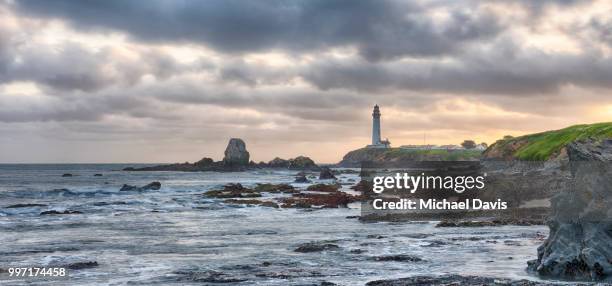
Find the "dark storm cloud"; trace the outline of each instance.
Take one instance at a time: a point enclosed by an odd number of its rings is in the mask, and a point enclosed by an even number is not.
[[[158,113],[159,109],[144,98],[136,96],[127,96],[124,94],[110,94],[90,96],[85,96],[78,94],[70,94],[59,97],[48,96],[41,99],[27,100],[20,100],[18,96],[2,96],[0,93],[0,122],[9,122],[66,121],[78,121],[89,122],[101,120],[105,115],[124,115],[137,118],[142,117],[168,119],[168,116]]]
[[[410,62],[406,63],[388,62],[369,62],[360,60],[338,61],[323,59],[304,70],[301,75],[308,81],[323,90],[338,89],[349,89],[365,92],[377,92],[398,90],[464,93],[488,95],[505,94],[528,97],[538,94],[546,94],[553,96],[564,85],[573,85],[585,87],[612,88],[612,59],[595,50],[590,53],[576,54],[560,54],[524,49],[508,41],[502,41],[486,51],[470,52],[449,62]]]
[[[101,29],[124,31],[138,39],[156,42],[202,42],[222,52],[248,52],[275,49],[282,49],[295,52],[322,49],[337,46],[356,46],[361,54],[369,60],[387,59],[404,56],[433,56],[455,52],[466,43],[495,36],[502,28],[492,15],[484,11],[458,9],[452,12],[447,20],[442,23],[427,16],[427,9],[412,2],[400,1],[356,1],[352,0],[282,1],[273,0],[261,1],[242,1],[228,0],[206,1],[175,1],[155,0],[143,2],[134,0],[83,1],[58,0],[54,1],[25,0],[15,2],[22,13],[61,18],[73,23],[73,27],[95,31]]]

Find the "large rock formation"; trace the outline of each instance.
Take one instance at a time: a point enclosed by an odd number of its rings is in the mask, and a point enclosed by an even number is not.
[[[288,160],[289,163],[288,168],[292,170],[318,170],[319,168],[315,163],[313,160],[308,157],[302,156],[298,156],[298,157],[291,159]]]
[[[224,153],[223,164],[226,166],[245,166],[249,164],[249,153],[246,149],[246,145],[244,141],[238,138],[231,138],[226,148]]]
[[[549,221],[550,233],[545,243],[538,248],[538,259],[529,262],[529,268],[541,275],[559,278],[572,279],[589,279],[596,280],[610,278],[612,273],[612,140],[588,140],[570,143],[566,148],[569,159],[570,167],[574,180],[571,188],[556,195],[552,201],[552,214]]]
[[[250,155],[246,148],[246,144],[242,139],[236,138],[231,138],[225,151],[223,160],[215,162],[210,158],[204,158],[194,163],[189,162],[154,166],[137,168],[129,167],[122,169],[125,171],[173,171],[194,172],[211,171],[228,172],[243,171],[261,168],[278,168],[296,170],[319,170],[319,168],[313,160],[308,157],[302,156],[287,160],[282,159],[277,157],[268,163],[261,162],[257,163],[249,160]]]

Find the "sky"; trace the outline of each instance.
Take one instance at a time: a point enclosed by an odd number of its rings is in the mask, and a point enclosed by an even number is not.
[[[193,1],[129,0],[79,1],[57,0],[0,0],[0,163],[194,162],[206,156],[219,160],[230,137],[243,138],[254,161],[262,161],[306,155],[321,163],[337,163],[345,153],[370,143],[372,105],[381,105],[382,136],[396,146],[408,144],[457,144],[466,139],[490,143],[506,135],[518,135],[566,127],[575,124],[612,121],[612,1],[565,0],[496,0],[486,1],[452,0],[391,1],[377,0],[245,1],[223,0]]]

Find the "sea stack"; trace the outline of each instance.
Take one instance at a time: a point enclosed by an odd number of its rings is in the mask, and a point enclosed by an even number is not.
[[[236,138],[231,138],[226,148],[224,155],[223,164],[226,166],[231,167],[240,166],[244,166],[248,165],[249,161],[249,153],[246,149],[246,144],[242,139]]]

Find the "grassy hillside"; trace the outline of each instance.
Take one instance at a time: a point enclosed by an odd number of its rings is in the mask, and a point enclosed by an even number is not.
[[[361,162],[365,161],[382,162],[389,162],[405,160],[426,161],[448,161],[471,160],[476,160],[480,158],[482,151],[474,150],[410,150],[399,148],[380,149],[376,148],[361,148],[347,153],[339,164],[341,166],[352,167],[359,166]]]
[[[410,150],[399,148],[390,148],[385,152],[383,156],[388,159],[403,158],[403,157],[417,155],[426,158],[435,158],[439,160],[447,161],[468,160],[480,157],[483,151],[475,150]]]
[[[485,151],[485,156],[494,157],[493,155],[511,156],[521,160],[529,160],[536,161],[547,160],[560,152],[565,146],[573,141],[577,140],[590,138],[598,140],[606,138],[612,138],[612,122],[603,123],[576,125],[568,127],[563,129],[532,134],[522,136],[503,140],[499,140]]]

